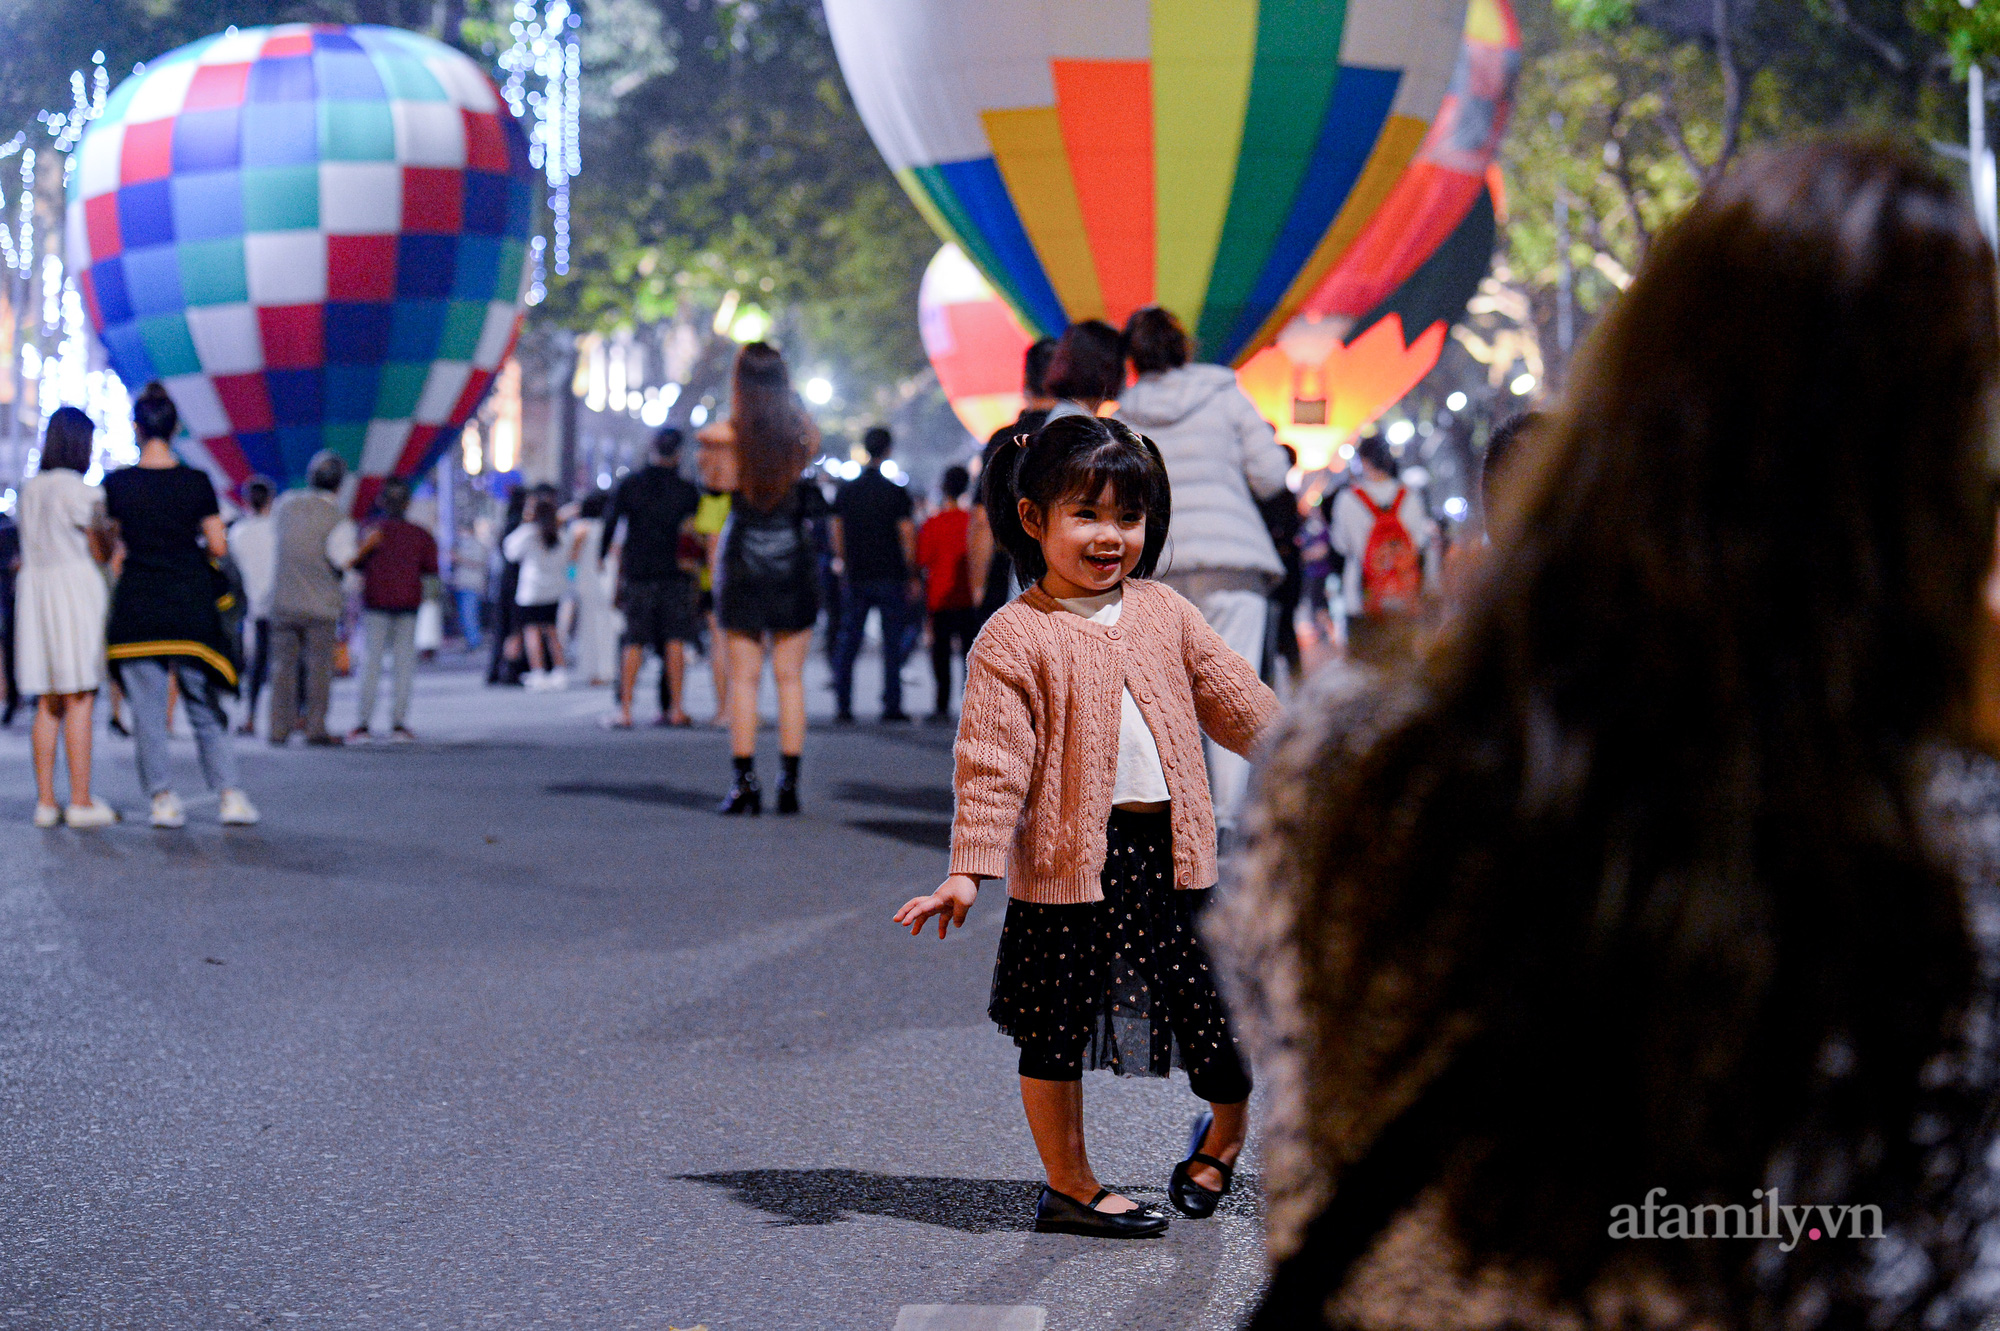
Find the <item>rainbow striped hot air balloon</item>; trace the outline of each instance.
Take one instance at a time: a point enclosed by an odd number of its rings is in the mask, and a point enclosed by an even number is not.
[[[1118,321],[1151,302],[1173,309],[1195,334],[1206,359],[1239,364],[1265,345],[1324,284],[1360,262],[1354,281],[1396,288],[1429,253],[1358,244],[1418,158],[1450,89],[1466,29],[1468,0],[967,0],[825,0],[829,25],[853,98],[878,147],[937,230],[959,243],[1032,330],[1049,334],[1087,316]],[[1433,250],[1460,220],[1454,217],[1429,243]]]

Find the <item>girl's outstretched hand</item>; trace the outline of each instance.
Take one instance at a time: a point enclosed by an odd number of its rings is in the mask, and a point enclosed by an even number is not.
[[[968,875],[954,874],[946,878],[936,893],[911,899],[892,917],[897,924],[910,926],[912,937],[920,933],[925,923],[934,916],[938,918],[938,938],[943,939],[951,926],[962,926],[978,892],[978,880]]]

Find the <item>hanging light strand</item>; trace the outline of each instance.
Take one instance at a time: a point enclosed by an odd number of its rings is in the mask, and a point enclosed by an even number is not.
[[[568,0],[516,0],[509,30],[514,44],[499,57],[503,95],[514,114],[529,123],[530,163],[543,173],[548,189],[550,235],[537,235],[531,243],[532,275],[527,301],[534,305],[545,299],[548,270],[562,276],[569,271],[571,235],[570,182],[580,171],[581,88],[580,15]]]
[[[101,426],[105,446],[90,474],[94,481],[104,463],[123,464],[136,459],[127,388],[107,366],[91,335],[83,297],[60,248],[37,238],[36,193],[46,150],[61,164],[61,192],[66,196],[78,146],[90,124],[104,113],[110,81],[104,52],[94,53],[89,71],[75,70],[68,81],[72,104],[65,110],[37,115],[50,140],[44,150],[32,145],[24,133],[0,145],[0,161],[19,156],[18,189],[9,226],[4,186],[0,184],[0,261],[14,280],[9,295],[18,331],[23,305],[39,294],[39,321],[32,337],[19,337],[14,351],[18,404],[29,383],[35,384],[36,409],[43,424],[60,406],[79,406]]]

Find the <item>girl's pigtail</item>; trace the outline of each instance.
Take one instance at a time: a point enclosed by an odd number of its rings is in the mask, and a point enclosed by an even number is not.
[[[1039,543],[1029,537],[1021,523],[1019,513],[1020,469],[1033,437],[1020,433],[1008,439],[997,448],[988,463],[983,479],[989,525],[997,544],[1012,556],[1024,585],[1039,578],[1044,570]]]
[[[1151,438],[1133,431],[1133,435],[1144,449],[1149,461],[1150,482],[1146,504],[1146,532],[1142,555],[1133,575],[1142,578],[1152,578],[1166,547],[1171,519],[1171,489],[1169,474],[1158,446]]]

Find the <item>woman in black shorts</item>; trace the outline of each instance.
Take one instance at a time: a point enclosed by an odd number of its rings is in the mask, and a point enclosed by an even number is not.
[[[754,769],[758,717],[757,700],[767,656],[777,680],[782,773],[777,792],[777,813],[788,814],[799,811],[798,776],[806,725],[803,668],[819,606],[814,556],[805,525],[826,512],[824,496],[802,474],[818,448],[819,434],[792,386],[784,361],[776,350],[760,341],[742,347],[733,369],[731,417],[703,432],[702,441],[732,449],[738,465],[738,488],[721,540],[716,572],[717,618],[727,639],[729,724],[735,773],[733,787],[719,810],[726,815],[761,814],[762,794]]]

